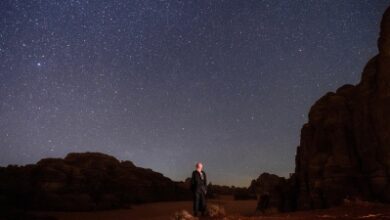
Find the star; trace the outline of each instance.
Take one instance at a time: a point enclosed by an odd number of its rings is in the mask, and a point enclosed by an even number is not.
[[[0,156],[0,165],[33,163],[46,156],[61,157],[72,151],[97,151],[153,169],[175,180],[184,180],[188,175],[189,161],[204,160],[214,184],[247,186],[262,171],[271,170],[278,174],[290,173],[294,167],[295,146],[299,144],[300,129],[307,120],[307,115],[311,105],[327,91],[333,91],[343,84],[357,82],[365,63],[377,53],[377,39],[380,20],[389,0],[364,1],[348,4],[343,1],[319,1],[315,4],[304,4],[294,1],[246,1],[242,3],[221,0],[201,2],[167,0],[154,2],[121,0],[101,2],[52,0],[48,1],[5,1],[1,8],[0,60],[0,141],[3,147]],[[280,160],[280,155],[285,155],[286,160]]]

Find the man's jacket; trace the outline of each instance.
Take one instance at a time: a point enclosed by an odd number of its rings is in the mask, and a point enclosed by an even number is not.
[[[191,182],[191,191],[194,193],[202,193],[206,194],[207,192],[207,182],[206,173],[203,171],[201,171],[203,175],[203,180],[201,177],[200,173],[196,170],[195,169],[192,173]]]

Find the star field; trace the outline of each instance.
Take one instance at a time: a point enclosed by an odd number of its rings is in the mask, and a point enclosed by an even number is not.
[[[295,151],[298,144],[301,126],[307,121],[307,115],[311,105],[328,91],[334,91],[345,83],[356,84],[360,79],[361,72],[368,59],[377,53],[376,44],[381,16],[390,2],[377,0],[363,1],[244,1],[240,0],[224,1],[151,1],[147,0],[121,1],[54,0],[30,1],[6,0],[0,2],[0,165],[34,163],[44,157],[63,157],[70,152],[98,151],[112,155],[122,160],[131,160],[138,166],[151,168],[175,180],[183,180],[190,175],[196,161],[202,161],[210,181],[220,184],[246,186],[262,172],[270,172],[285,176],[293,172]]]

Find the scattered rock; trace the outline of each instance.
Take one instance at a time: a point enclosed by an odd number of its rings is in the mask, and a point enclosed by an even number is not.
[[[214,204],[208,204],[207,207],[206,212],[207,216],[215,218],[216,217],[224,217],[226,214],[224,207],[220,205]]]
[[[171,220],[198,220],[198,218],[191,215],[188,211],[184,210],[180,210],[182,211],[179,211],[175,213],[174,214],[171,218]]]

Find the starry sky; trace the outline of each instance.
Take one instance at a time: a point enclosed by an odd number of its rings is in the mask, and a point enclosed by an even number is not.
[[[91,0],[3,0],[0,6],[0,165],[34,163],[45,157],[63,157],[70,152],[97,151],[112,155],[121,160],[131,160],[138,166],[151,168],[174,180],[183,180],[191,174],[196,161],[202,161],[209,180],[218,184],[246,186],[263,171],[287,176],[295,169],[294,159],[302,125],[306,122],[310,106],[328,91],[334,91],[345,83],[355,84],[359,81],[362,69],[370,57],[377,53],[376,45],[381,17],[390,1],[370,0],[296,1],[226,0],[204,1],[156,0],[109,1]]]

